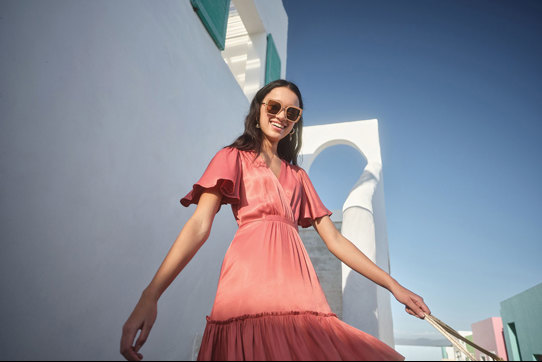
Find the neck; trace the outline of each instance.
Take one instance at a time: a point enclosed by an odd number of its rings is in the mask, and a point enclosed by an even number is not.
[[[262,142],[261,152],[271,158],[274,156],[278,157],[278,150],[277,152],[278,146],[278,142],[272,142],[264,136]]]

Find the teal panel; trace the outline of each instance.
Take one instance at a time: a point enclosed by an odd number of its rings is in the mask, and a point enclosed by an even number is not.
[[[501,307],[501,314],[504,330],[505,341],[509,360],[536,360],[537,356],[542,354],[542,283],[527,290],[500,303]]]
[[[507,334],[504,336],[508,337],[507,350],[508,355],[510,360],[515,361],[522,361],[521,354],[519,344],[517,338],[517,334],[516,329],[514,323],[507,323],[505,326],[505,331],[502,332]],[[506,344],[506,339],[505,342]]]
[[[220,50],[224,50],[225,44],[227,26],[230,4],[230,0],[191,0],[192,6],[200,18],[205,27],[215,43]]]
[[[266,65],[265,72],[265,85],[275,80],[280,79],[281,73],[281,63],[279,55],[275,45],[271,34],[268,34],[267,37]]]
[[[445,347],[441,347],[442,359],[449,359],[449,357]]]

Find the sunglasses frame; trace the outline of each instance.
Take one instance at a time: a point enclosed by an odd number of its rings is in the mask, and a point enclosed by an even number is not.
[[[289,122],[295,123],[298,122],[302,115],[303,111],[303,109],[295,106],[283,106],[281,102],[275,99],[268,99],[267,102],[262,102],[262,105],[266,104],[266,110],[268,114],[277,115],[283,111],[284,109],[286,118]],[[277,113],[272,113],[268,111],[268,103],[269,101],[273,101],[279,104],[281,108]],[[287,116],[288,108],[293,108],[299,111],[299,115],[295,121],[290,120]]]

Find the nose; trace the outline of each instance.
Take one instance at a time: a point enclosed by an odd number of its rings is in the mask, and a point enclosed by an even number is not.
[[[280,120],[283,121],[286,119],[286,109],[284,108],[280,110],[279,113],[276,114],[276,116],[278,119],[280,115]]]

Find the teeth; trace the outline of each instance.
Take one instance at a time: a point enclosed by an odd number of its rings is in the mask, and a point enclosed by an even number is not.
[[[280,124],[275,122],[269,122],[272,124],[276,126],[281,128],[281,129],[285,128]]]

